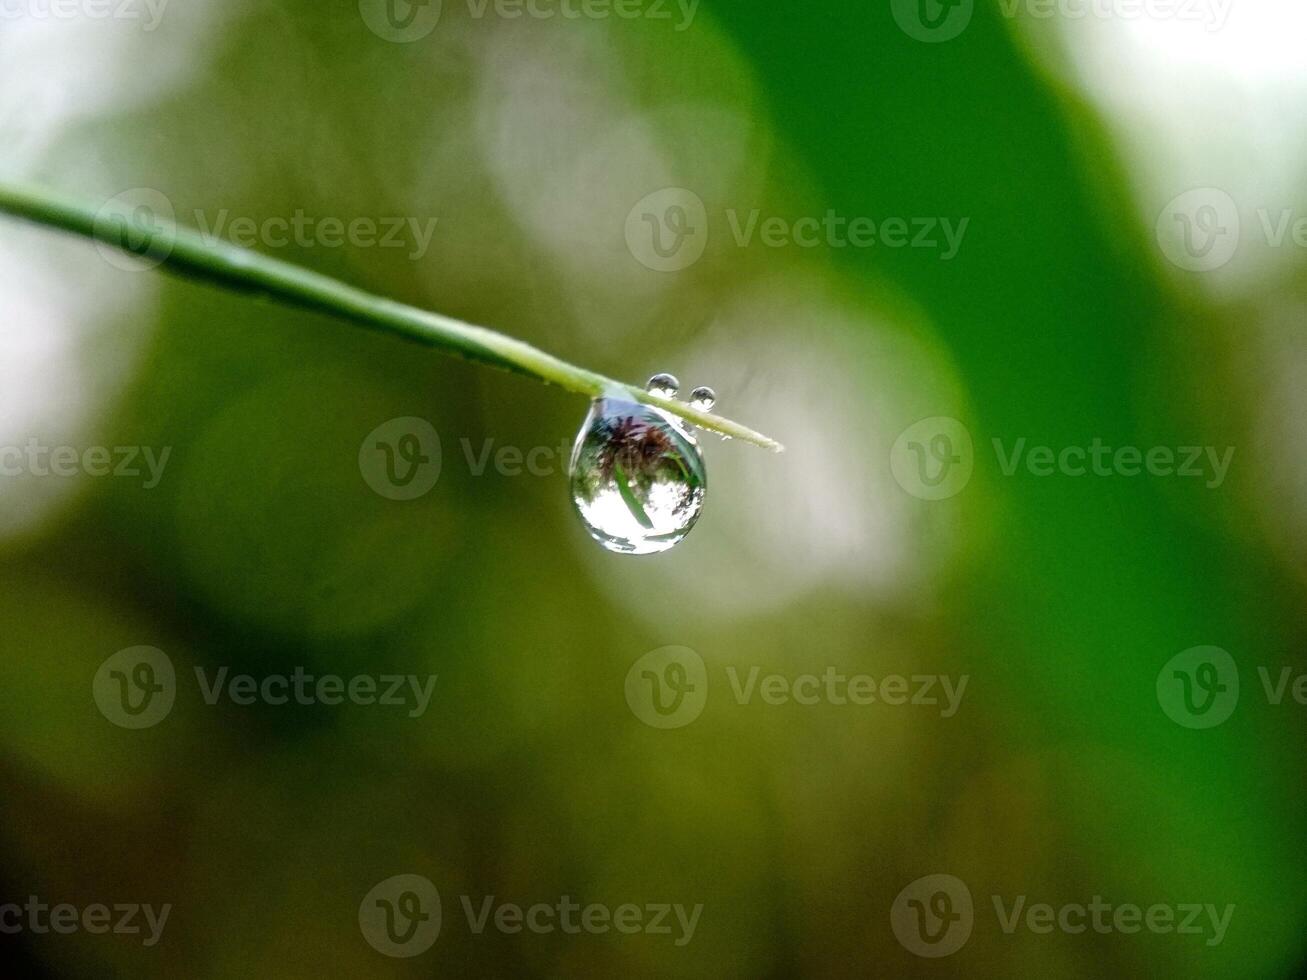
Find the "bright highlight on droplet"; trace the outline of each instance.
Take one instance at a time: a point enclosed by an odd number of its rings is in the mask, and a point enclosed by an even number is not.
[[[659,373],[652,376],[646,384],[646,390],[653,394],[673,399],[677,394],[680,386],[677,378],[673,375],[666,373]]]
[[[640,404],[620,396],[595,398],[577,439],[571,459],[571,489],[574,505],[592,537],[611,552],[642,555],[666,551],[684,539],[700,515],[706,492],[706,471],[696,440],[676,418],[653,406]]]
[[[701,386],[695,388],[691,394],[690,405],[697,410],[708,412],[713,408],[717,400],[715,392],[712,388],[705,386]]]

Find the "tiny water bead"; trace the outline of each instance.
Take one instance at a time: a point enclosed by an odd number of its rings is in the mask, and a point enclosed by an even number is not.
[[[616,393],[595,398],[577,439],[571,459],[571,492],[575,508],[592,537],[611,552],[641,555],[667,551],[687,535],[702,511],[706,490],[706,471],[696,440],[677,418],[653,406],[637,403],[626,396]]]
[[[691,394],[690,401],[691,406],[698,410],[706,412],[711,410],[717,402],[716,394],[712,388],[704,386],[700,386],[695,388]]]
[[[646,390],[653,394],[669,398],[675,398],[680,388],[678,379],[673,375],[666,373],[659,373],[652,376],[646,384]]]

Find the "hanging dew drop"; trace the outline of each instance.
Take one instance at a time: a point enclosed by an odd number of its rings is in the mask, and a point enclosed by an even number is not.
[[[711,411],[717,400],[715,392],[711,387],[701,386],[694,389],[691,394],[690,401],[691,406],[696,409],[704,412]]]
[[[676,397],[680,387],[678,379],[673,375],[666,373],[659,373],[652,376],[646,384],[646,390],[653,394],[659,395],[663,397],[672,398]]]
[[[595,398],[578,436],[571,459],[571,492],[575,507],[591,536],[608,550],[626,554],[651,554],[669,550],[687,535],[702,511],[706,490],[706,470],[695,438],[677,419],[655,407],[631,401],[626,395],[614,394]]]

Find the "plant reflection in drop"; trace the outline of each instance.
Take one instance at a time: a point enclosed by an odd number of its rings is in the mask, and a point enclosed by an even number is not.
[[[608,550],[628,554],[652,554],[670,549],[687,535],[701,513],[706,491],[706,470],[695,438],[679,420],[654,406],[638,403],[619,393],[595,398],[577,439],[571,459],[571,491],[575,507],[591,535]],[[674,378],[659,375],[659,393],[676,391]]]

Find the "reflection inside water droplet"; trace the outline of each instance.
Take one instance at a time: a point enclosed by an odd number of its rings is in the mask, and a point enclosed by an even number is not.
[[[693,408],[702,411],[710,411],[714,406],[716,402],[716,394],[712,388],[705,386],[701,386],[694,389],[691,394],[690,403]]]
[[[673,399],[679,391],[679,381],[675,376],[667,373],[659,373],[652,376],[646,384],[646,390],[654,394]]]
[[[675,418],[653,406],[636,403],[621,395],[595,398],[579,435],[571,459],[571,489],[574,505],[592,536],[608,550],[629,554],[652,554],[670,549],[685,537],[701,513],[706,491],[706,471],[695,439]]]

